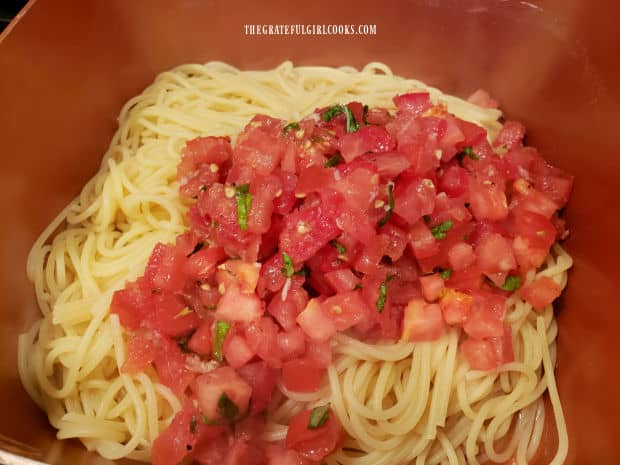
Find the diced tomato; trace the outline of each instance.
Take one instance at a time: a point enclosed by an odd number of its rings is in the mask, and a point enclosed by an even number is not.
[[[453,271],[446,285],[452,288],[465,291],[476,289],[480,289],[483,279],[482,273],[479,267],[475,265],[469,267],[462,270]]]
[[[129,339],[127,354],[127,358],[121,368],[121,372],[130,374],[134,374],[146,370],[154,360],[155,355],[154,350],[153,343],[151,339],[142,335],[136,334]]]
[[[499,105],[497,101],[491,97],[489,93],[482,89],[478,89],[472,94],[468,97],[467,101],[483,108],[487,108],[492,109],[498,108]]]
[[[237,374],[242,378],[251,386],[252,390],[250,405],[250,413],[253,414],[261,412],[266,408],[270,401],[272,394],[277,382],[278,375],[278,371],[270,366],[264,361],[258,361],[247,364],[239,369]]]
[[[505,122],[496,138],[493,142],[493,147],[498,147],[502,146],[509,150],[519,146],[521,143],[525,135],[525,127],[519,122],[510,120]]]
[[[295,263],[303,262],[312,256],[332,239],[333,239],[339,234],[339,230],[333,217],[327,216],[321,204],[316,206],[302,210],[295,210],[284,219],[283,228],[280,237],[279,245],[281,251],[286,252]]]
[[[210,355],[212,350],[213,340],[213,334],[212,321],[207,318],[201,325],[192,335],[188,343],[188,348],[194,352],[203,355]]]
[[[560,296],[562,289],[560,285],[550,277],[542,276],[537,278],[531,283],[525,287],[520,292],[521,296],[537,310],[542,310],[551,304],[554,300]]]
[[[494,337],[500,337],[503,333],[503,322],[493,313],[476,305],[472,310],[463,326],[466,333],[470,336],[478,339]]]
[[[167,337],[156,333],[155,334],[154,344],[155,348],[155,356],[154,361],[158,376],[160,382],[170,388],[177,396],[181,397],[194,376],[187,368],[185,362],[185,356],[177,344]]]
[[[235,439],[241,439],[247,441],[251,441],[260,437],[263,433],[265,429],[265,419],[264,415],[256,414],[249,414],[249,415],[237,422],[234,426],[234,433]]]
[[[433,236],[429,227],[422,221],[418,221],[409,231],[410,244],[416,258],[422,259],[431,257],[439,252],[439,244],[435,237]]]
[[[377,171],[380,176],[390,179],[394,178],[404,171],[411,167],[411,163],[406,156],[397,152],[388,152],[386,153],[382,153],[372,157],[377,167]]]
[[[319,462],[341,445],[343,437],[342,428],[335,417],[334,413],[330,409],[328,417],[324,424],[319,427],[312,429],[307,428],[310,420],[311,410],[304,410],[291,419],[288,430],[285,443],[286,447],[297,451],[303,457],[314,462]]]
[[[435,273],[430,275],[420,276],[420,282],[421,286],[424,297],[427,301],[432,302],[438,299],[442,294],[444,290],[445,285],[445,281],[439,274]]]
[[[181,162],[178,167],[178,179],[180,180],[203,165],[209,164],[213,163],[219,165],[230,159],[232,154],[232,150],[229,137],[217,137],[210,136],[206,137],[200,137],[187,141],[186,145],[183,150]]]
[[[249,263],[242,260],[233,259],[219,265],[216,274],[216,280],[219,285],[223,285],[225,291],[230,285],[237,285],[243,293],[251,294],[255,291],[259,277],[261,267],[260,263]]]
[[[294,450],[285,448],[281,446],[269,444],[266,449],[267,465],[309,465],[310,462],[300,456],[298,452]]]
[[[513,253],[511,241],[496,232],[485,237],[480,243],[476,249],[476,259],[481,271],[493,279],[493,275],[500,274],[504,277],[497,284],[502,285],[506,275],[510,271],[516,268],[517,264]]]
[[[250,167],[256,171],[259,175],[267,175],[274,171],[287,149],[287,143],[284,138],[279,138],[270,133],[267,127],[271,122],[264,124],[254,118],[244,129],[237,139],[237,143],[233,150],[232,156],[233,164],[245,165]]]
[[[285,331],[293,330],[296,326],[295,320],[299,314],[306,306],[308,299],[308,293],[302,288],[300,283],[295,279],[293,279],[284,300],[282,298],[282,293],[276,293],[272,298],[267,308],[267,312],[272,315]]]
[[[177,292],[181,291],[184,285],[184,277],[182,270],[185,257],[179,251],[174,245],[157,243],[151,255],[147,264],[144,276],[153,289],[170,291],[171,292]]]
[[[471,295],[448,288],[444,293],[439,302],[445,322],[451,325],[461,325],[467,321],[472,307],[473,299]]]
[[[196,443],[197,435],[191,431],[191,427],[192,417],[196,420],[195,412],[188,408],[180,411],[176,414],[171,424],[154,439],[152,453],[152,460],[154,465],[169,465],[181,463],[193,448]]]
[[[166,293],[162,293],[154,296],[155,315],[154,326],[163,334],[173,337],[179,337],[187,334],[200,325],[200,319],[197,313],[185,306],[183,302],[175,295]]]
[[[380,235],[375,237],[369,244],[365,245],[361,252],[358,256],[353,266],[356,271],[366,274],[373,274],[377,269],[381,260],[385,254],[389,238]]]
[[[350,290],[347,292],[342,292],[326,299],[321,305],[323,312],[329,316],[333,321],[335,326],[338,331],[343,331],[360,322],[365,318],[368,311],[366,305],[361,296],[360,292],[355,290]]]
[[[390,258],[394,262],[398,260],[403,256],[408,240],[408,236],[406,232],[400,228],[389,223],[381,227],[379,236],[385,238],[383,243],[385,247],[384,254]]]
[[[336,329],[335,325],[331,318],[323,311],[320,303],[315,299],[311,299],[307,304],[304,310],[298,315],[296,320],[299,325],[310,338],[317,341],[326,341],[335,333]]]
[[[232,367],[236,369],[241,367],[248,363],[254,356],[255,354],[248,345],[244,337],[238,334],[229,334],[224,341],[223,348],[223,354],[228,364]]]
[[[296,202],[295,192],[298,179],[296,175],[292,173],[283,171],[276,171],[275,175],[279,176],[282,187],[282,191],[280,193],[276,192],[275,198],[273,202],[274,206],[274,212],[283,215],[288,214],[293,208]]]
[[[472,265],[476,262],[476,256],[472,247],[472,246],[464,242],[459,242],[450,248],[448,252],[448,258],[451,269],[455,271],[463,270]]]
[[[300,172],[299,179],[296,186],[295,193],[298,195],[307,195],[314,192],[319,192],[324,189],[329,188],[334,182],[334,174],[333,170],[317,165],[313,165],[304,169]]]
[[[289,331],[278,333],[278,346],[284,360],[290,359],[302,355],[305,351],[306,348],[305,335],[302,329],[298,327]]]
[[[264,465],[265,461],[265,458],[263,449],[253,442],[250,442],[243,439],[236,439],[228,451],[225,459],[222,465]]]
[[[445,324],[442,316],[441,307],[437,304],[427,304],[421,299],[413,299],[408,304],[404,311],[403,329],[401,339],[408,341],[420,342],[421,341],[430,341],[438,339],[445,332]]]
[[[232,322],[250,323],[260,318],[264,312],[265,308],[264,304],[255,293],[247,294],[243,292],[235,285],[231,285],[225,292],[217,304],[217,308],[215,314],[216,319]]]
[[[399,111],[412,116],[417,116],[421,114],[432,106],[429,93],[425,92],[414,92],[412,93],[401,94],[394,97],[393,101]]]
[[[517,209],[512,212],[514,218],[515,238],[513,242],[513,250],[519,265],[525,270],[536,268],[542,264],[548,254],[550,247],[555,240],[555,229],[550,220],[536,213],[519,209]]]
[[[253,179],[251,183],[249,192],[252,197],[252,202],[247,217],[247,230],[252,233],[258,234],[262,234],[266,233],[270,230],[272,214],[274,209],[274,200],[278,192],[282,191],[281,181],[277,176],[271,175]]]
[[[330,342],[326,341],[322,342],[314,340],[309,340],[311,341],[307,341],[306,358],[313,360],[319,367],[326,368],[331,364],[332,360],[332,351]]]
[[[219,434],[218,434],[211,437],[199,438],[193,452],[193,459],[200,465],[223,465],[230,447],[231,437],[222,431],[223,427],[219,427],[210,427],[213,429],[220,428]],[[173,462],[166,462],[166,465]]]
[[[121,323],[124,327],[132,330],[136,330],[154,316],[155,310],[152,297],[153,297],[152,290],[149,283],[147,283],[145,278],[140,278],[136,281],[126,283],[125,287],[115,292],[113,296],[110,308],[110,312],[118,314]]]
[[[195,380],[195,389],[200,409],[207,419],[213,421],[218,421],[220,420],[229,421],[233,419],[229,418],[223,418],[218,405],[221,397],[224,393],[228,398],[237,408],[239,413],[242,414],[247,411],[252,390],[251,386],[230,367],[220,367],[199,376]]]
[[[336,218],[336,223],[339,229],[345,233],[351,236],[363,244],[367,245],[374,241],[376,236],[374,228],[374,224],[370,221],[369,217],[364,211],[346,206],[342,206],[339,211]]]
[[[333,288],[337,292],[346,292],[354,289],[358,286],[361,286],[361,279],[356,276],[349,268],[343,268],[325,273],[325,278],[327,281]]]
[[[281,365],[281,355],[277,344],[279,327],[270,317],[263,317],[247,326],[245,330],[245,337],[250,350],[252,351],[271,366],[278,369]]]
[[[304,358],[302,359],[295,359],[284,363],[282,369],[282,380],[284,385],[288,390],[296,392],[316,392],[320,387],[321,381],[325,373],[325,369],[320,367],[312,359]]]
[[[470,176],[466,170],[456,165],[449,166],[438,179],[438,192],[445,192],[449,197],[454,198],[459,197],[466,193],[469,188],[470,180]]]
[[[470,207],[474,217],[478,220],[482,220],[487,219],[497,221],[504,219],[508,216],[508,206],[506,197],[504,192],[500,187],[488,182],[492,184],[485,184],[486,180],[482,182],[472,181],[470,184]]]
[[[360,210],[366,210],[369,206],[371,201],[376,198],[379,192],[379,177],[374,170],[361,167],[355,169],[343,176],[338,181],[333,188],[337,191],[343,194],[346,203],[352,208]]]
[[[435,195],[436,193],[434,184],[431,180],[426,178],[414,177],[413,179],[397,183],[394,189],[394,213],[395,213],[412,225],[418,221],[422,216],[432,213],[435,203]]]
[[[549,198],[537,190],[524,179],[519,178],[513,182],[513,197],[511,203],[511,208],[519,207],[519,208],[539,214],[547,218],[551,218],[554,213],[558,210],[558,206]]]
[[[368,152],[391,152],[395,147],[396,143],[384,127],[378,126],[371,125],[362,127],[357,131],[343,135],[339,140],[340,151],[346,162],[350,162],[357,157]]]
[[[499,362],[495,348],[492,342],[488,340],[468,338],[461,343],[459,349],[469,364],[471,369],[484,371],[493,369],[499,367]]]
[[[276,292],[282,288],[286,280],[286,278],[282,270],[284,266],[283,258],[281,253],[275,253],[270,258],[265,261],[261,267],[257,284],[257,292],[260,297],[265,297],[270,292]]]
[[[502,335],[503,336],[490,338],[489,341],[493,344],[497,357],[499,365],[509,363],[514,361],[514,354],[512,340],[512,330],[509,324],[504,324],[504,331]]]

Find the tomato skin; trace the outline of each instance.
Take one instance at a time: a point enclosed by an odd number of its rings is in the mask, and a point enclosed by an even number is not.
[[[531,283],[520,290],[520,295],[538,311],[544,310],[548,306],[557,298],[561,295],[562,287],[551,278],[546,276],[542,276],[537,278]]]
[[[321,342],[327,341],[336,331],[335,325],[331,318],[323,311],[320,303],[315,299],[310,299],[303,311],[297,316],[297,323],[311,339]]]
[[[493,99],[489,93],[482,89],[478,89],[466,99],[467,101],[483,108],[488,108],[492,109],[500,107],[498,103],[495,99]]]
[[[282,380],[284,385],[288,390],[296,392],[315,392],[319,390],[322,379],[325,373],[325,369],[320,367],[316,362],[311,359],[305,358],[300,359],[295,359],[284,363],[282,369]]]
[[[401,339],[414,342],[431,341],[438,339],[445,331],[445,327],[440,306],[436,304],[427,304],[421,299],[412,299],[404,310],[403,330]]]
[[[272,394],[277,382],[278,374],[278,370],[271,367],[264,361],[256,361],[245,365],[238,370],[239,376],[245,380],[251,387],[252,391],[249,410],[251,414],[262,412],[270,402]]]
[[[342,441],[342,428],[335,417],[334,413],[330,409],[328,418],[323,425],[315,429],[307,429],[310,417],[311,410],[305,410],[294,416],[290,423],[285,442],[286,447],[297,451],[305,459],[315,462],[319,462],[328,455],[338,448]]]
[[[394,97],[393,101],[399,111],[414,116],[416,116],[431,108],[432,104],[430,98],[430,94],[426,92],[415,92],[411,93],[401,94]]]
[[[218,403],[220,398],[224,393],[235,405],[241,414],[247,411],[252,390],[251,386],[230,367],[220,367],[199,376],[194,381],[194,390],[196,394],[201,412],[205,415],[207,419],[214,421],[221,420],[227,420],[222,418],[218,409]]]
[[[448,325],[461,325],[466,322],[470,314],[473,302],[473,299],[471,295],[448,288],[440,299],[440,307],[442,311],[444,319]]]

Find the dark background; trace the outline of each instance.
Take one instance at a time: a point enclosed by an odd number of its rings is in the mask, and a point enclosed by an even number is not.
[[[12,19],[27,2],[26,0],[0,0],[0,32],[7,26]]]

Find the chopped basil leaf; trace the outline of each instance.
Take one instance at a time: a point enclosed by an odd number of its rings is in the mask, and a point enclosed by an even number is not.
[[[457,154],[457,159],[460,163],[464,158],[466,156],[473,160],[479,160],[479,156],[473,152],[473,150],[471,146],[465,146],[462,151]]]
[[[431,219],[430,216],[431,215],[424,215],[423,218],[424,222],[429,223]]]
[[[511,275],[507,276],[504,283],[500,288],[506,291],[514,291],[520,288],[521,284],[521,280],[520,276],[516,276]]]
[[[348,106],[344,105],[336,105],[329,108],[322,113],[321,117],[325,122],[329,121],[339,114],[344,113],[346,120],[346,130],[348,133],[357,131],[359,129],[359,125],[356,121],[354,117],[352,112]]]
[[[202,412],[200,415],[200,419],[202,423],[208,426],[220,425],[220,422],[213,420],[208,419]]]
[[[363,108],[363,116],[362,120],[364,124],[368,125],[369,124],[367,120],[367,118],[369,107],[368,105],[364,105]]]
[[[330,404],[325,405],[314,408],[311,412],[309,420],[307,427],[309,429],[316,429],[324,425],[328,418],[330,409]]]
[[[283,132],[287,132],[290,130],[296,130],[300,129],[300,126],[298,122],[292,122],[283,127]]]
[[[227,395],[226,393],[222,393],[219,399],[217,404],[218,410],[222,417],[228,421],[232,421],[238,416],[239,412],[238,408]]]
[[[191,314],[192,312],[193,314],[193,310],[188,307],[184,307],[182,310],[177,313],[174,317],[174,319],[180,318]]]
[[[197,432],[197,428],[198,426],[196,417],[193,415],[192,415],[190,420],[189,429],[192,434],[194,434]]]
[[[215,336],[213,344],[213,357],[219,361],[223,360],[222,350],[224,341],[230,329],[230,324],[226,322],[222,321],[217,321],[215,328]]]
[[[448,269],[441,270],[439,273],[440,277],[446,280],[450,278],[452,274],[452,270],[448,268]]]
[[[378,221],[377,226],[381,227],[388,223],[391,218],[395,203],[394,205],[393,188],[394,188],[393,183],[389,182],[387,186],[388,188],[388,209],[383,217]]]
[[[237,207],[238,224],[239,224],[241,230],[247,230],[247,222],[252,203],[252,196],[249,192],[249,184],[244,184],[236,187],[236,191],[235,195],[236,199]]]
[[[205,245],[205,243],[204,242],[201,242],[197,243],[193,250],[186,256],[189,257],[201,250]]]
[[[381,284],[379,288],[379,295],[376,301],[376,305],[379,313],[380,313],[384,310],[387,297],[387,285],[390,280],[395,276],[387,274],[385,280]]]
[[[437,239],[445,239],[446,237],[446,233],[452,228],[453,222],[450,220],[448,220],[430,229],[433,236]]]
[[[338,253],[338,255],[344,255],[348,252],[347,251],[346,247],[334,239],[335,240],[331,240],[330,243],[333,247],[335,247]]]
[[[283,265],[282,272],[286,278],[288,278],[294,275],[294,268],[292,260],[288,254],[284,252],[282,253]]]
[[[333,155],[325,162],[324,167],[329,168],[334,167],[344,162],[342,155],[339,152]]]

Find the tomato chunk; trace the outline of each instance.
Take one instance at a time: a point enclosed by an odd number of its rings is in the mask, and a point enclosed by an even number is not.
[[[318,365],[311,359],[296,359],[284,363],[282,370],[282,380],[284,385],[288,390],[298,392],[314,392],[319,389],[325,370]]]
[[[542,310],[552,303],[561,293],[561,286],[551,278],[546,276],[542,276],[537,278],[527,286],[522,289],[520,295],[537,310]]]
[[[305,308],[298,316],[296,320],[299,325],[310,338],[319,342],[328,340],[336,331],[336,326],[332,319],[323,311],[320,303],[315,299],[311,299],[307,304]]]
[[[242,414],[247,411],[252,390],[251,386],[230,367],[221,367],[199,376],[195,381],[195,389],[201,411],[208,420],[215,421],[221,420],[230,421],[234,419],[224,417],[228,412],[221,408],[221,401],[223,394],[232,402],[240,414]]]
[[[408,304],[404,311],[403,329],[401,339],[415,342],[436,340],[445,332],[445,325],[440,306],[436,304],[427,304],[421,299],[413,299]]]
[[[234,322],[248,323],[256,320],[260,318],[264,311],[264,305],[254,293],[248,294],[241,292],[237,285],[231,285],[226,291],[218,303],[215,315],[216,319]]]
[[[329,410],[328,416],[325,422],[322,426],[312,429],[308,428],[311,414],[311,410],[304,410],[298,414],[291,420],[287,434],[285,444],[287,448],[295,450],[303,457],[314,462],[319,462],[328,455],[338,448],[342,441],[342,428],[335,417],[333,411]]]

